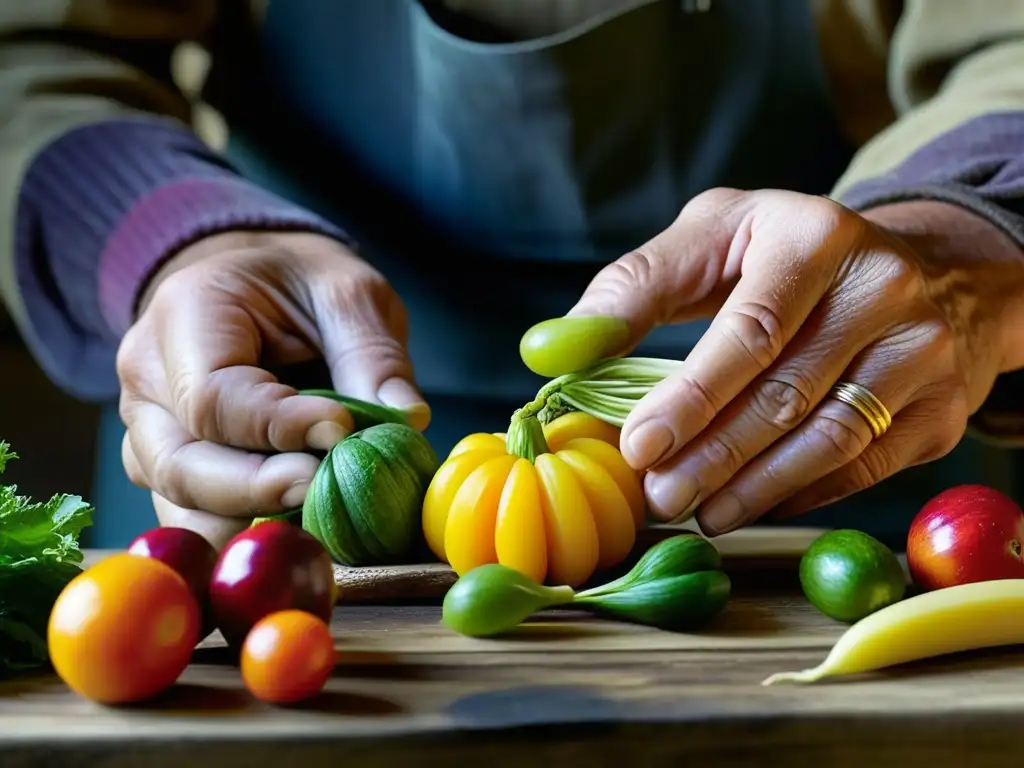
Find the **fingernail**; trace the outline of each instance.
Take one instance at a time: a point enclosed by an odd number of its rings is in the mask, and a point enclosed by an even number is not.
[[[291,486],[281,497],[281,504],[284,509],[289,510],[302,506],[311,483],[304,481],[299,481]]]
[[[699,502],[698,498],[699,488],[695,479],[690,476],[680,476],[667,473],[648,476],[645,482],[648,500],[653,512],[660,518],[667,521],[677,522],[679,517],[696,507]]]
[[[631,432],[628,441],[629,451],[632,455],[632,460],[628,462],[636,468],[641,467],[649,467],[657,463],[667,453],[674,443],[674,434],[668,427],[655,420],[643,423]]]
[[[696,511],[700,508],[701,500],[698,495],[693,501],[682,513],[668,522],[669,525],[678,525],[686,522],[693,518]]]
[[[305,442],[311,449],[328,451],[349,434],[348,430],[338,423],[330,421],[321,421],[311,426],[307,431],[305,437]]]
[[[412,426],[419,430],[425,429],[429,423],[431,414],[429,407],[420,394],[408,381],[395,377],[384,382],[378,390],[377,395],[381,402],[385,405],[402,410],[406,413]]]
[[[698,518],[699,526],[705,535],[711,537],[727,533],[739,527],[744,521],[744,507],[738,498],[731,492],[725,491],[711,503],[703,508]]]

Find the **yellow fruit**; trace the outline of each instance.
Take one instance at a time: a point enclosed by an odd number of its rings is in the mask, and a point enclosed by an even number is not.
[[[1008,579],[964,584],[921,594],[891,605],[865,617],[850,627],[838,640],[824,661],[816,667],[802,671],[777,673],[764,680],[762,686],[782,682],[813,682],[826,677],[867,672],[922,659],[971,650],[1024,643],[1024,579]]]

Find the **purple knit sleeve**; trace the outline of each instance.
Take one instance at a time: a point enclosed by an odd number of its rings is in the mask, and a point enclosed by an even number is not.
[[[959,205],[982,217],[1001,229],[1024,250],[1024,111],[1013,111],[977,117],[938,137],[922,147],[889,173],[853,186],[839,201],[859,211],[894,202],[928,199]],[[1000,375],[986,403],[972,419],[971,428],[989,439],[1020,445],[1024,436],[1024,371]]]
[[[927,199],[960,205],[1003,229],[1015,242],[1024,247],[1024,110],[983,115],[966,122],[921,147],[902,163],[884,175],[855,184],[838,200],[850,208],[861,210],[896,202]]]
[[[315,231],[346,241],[344,233],[320,217],[246,181],[187,128],[166,118],[143,117],[90,124],[70,131],[48,146],[30,165],[19,192],[14,249],[15,275],[26,314],[22,324],[24,335],[37,360],[53,381],[70,393],[87,401],[115,398],[119,389],[113,365],[118,341],[132,322],[133,307],[140,289],[157,266],[178,249],[203,236],[234,229]]]

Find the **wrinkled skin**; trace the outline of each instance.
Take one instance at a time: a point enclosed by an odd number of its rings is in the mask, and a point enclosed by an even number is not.
[[[628,320],[632,333],[623,354],[656,325],[713,317],[712,325],[678,374],[665,381],[639,403],[621,431],[621,452],[633,467],[646,471],[645,491],[655,516],[673,520],[700,505],[698,522],[709,536],[732,530],[769,513],[795,515],[874,485],[904,468],[941,457],[954,448],[1000,372],[1024,366],[1024,255],[999,229],[965,210],[928,200],[896,204],[859,215],[825,198],[786,192],[715,189],[694,198],[665,232],[601,270],[570,315],[612,315]],[[422,429],[430,412],[419,396],[405,349],[406,319],[400,302],[381,275],[340,244],[318,235],[229,233],[208,238],[182,251],[154,277],[140,303],[140,317],[122,342],[118,362],[125,424],[124,463],[132,481],[151,489],[161,524],[194,528],[219,546],[257,514],[273,514],[300,503],[318,462],[307,450],[327,448],[352,428],[351,418],[341,406],[320,398],[299,396],[259,366],[325,357],[339,392],[408,409]],[[826,396],[837,380],[853,380],[870,389],[890,410],[894,424],[874,442],[867,422],[847,405]]]
[[[324,357],[337,390],[354,397],[408,409],[415,427],[426,428],[430,412],[418,393],[405,347],[407,324],[404,307],[382,276],[338,242],[316,234],[229,234],[210,237],[182,251],[154,277],[140,303],[141,314],[120,345],[117,367],[122,387],[120,414],[128,429],[122,450],[125,468],[132,482],[151,490],[160,523],[195,529],[219,548],[255,516],[275,514],[300,505],[319,462],[309,450],[327,450],[352,430],[352,418],[342,406],[324,398],[297,395],[296,390],[280,383],[260,365],[286,365]]]
[[[633,468],[648,469],[644,489],[656,516],[672,520],[701,504],[697,519],[703,531],[713,536],[748,524],[772,510],[783,517],[802,513],[871,486],[905,468],[945,456],[963,438],[968,418],[984,402],[998,373],[1024,366],[1024,254],[998,229],[965,210],[936,202],[905,203],[877,209],[861,216],[829,200],[786,192],[713,190],[694,199],[665,233],[601,271],[571,314],[611,314],[629,320],[635,341],[656,325],[713,316],[713,322],[680,371],[654,389],[635,408],[621,431],[621,449]],[[838,380],[856,381],[874,393],[893,415],[893,425],[875,441],[868,424],[853,408],[826,395]]]

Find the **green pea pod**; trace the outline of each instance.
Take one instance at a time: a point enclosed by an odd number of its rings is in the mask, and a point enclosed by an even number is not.
[[[674,631],[696,628],[715,616],[725,607],[731,596],[731,579],[721,570],[707,570],[645,581],[637,581],[617,591],[587,596],[577,596],[573,602],[574,607],[589,608],[597,613],[622,620]]]
[[[655,580],[700,571],[721,569],[721,555],[711,542],[695,533],[686,533],[665,539],[652,546],[626,574],[608,583],[581,592],[577,595],[582,598],[598,597],[625,589],[638,582]]]

